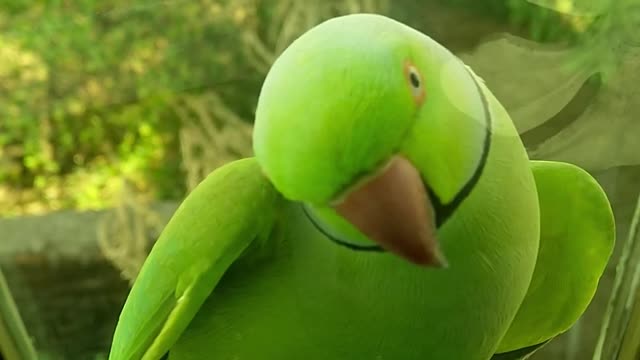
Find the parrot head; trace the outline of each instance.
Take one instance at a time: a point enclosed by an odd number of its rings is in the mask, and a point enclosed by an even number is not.
[[[302,204],[308,216],[331,240],[355,250],[389,251],[419,265],[442,267],[446,264],[437,233],[473,188],[482,171],[490,143],[490,112],[480,86],[471,72],[459,59],[429,37],[399,22],[380,15],[357,14],[333,18],[309,30],[293,42],[276,60],[265,79],[258,101],[253,139],[255,156],[265,174],[284,197]]]

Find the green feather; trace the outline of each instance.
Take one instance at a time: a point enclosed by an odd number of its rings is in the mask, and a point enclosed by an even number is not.
[[[537,351],[544,347],[549,341],[545,341],[545,342],[538,344],[503,353],[498,353],[493,356],[490,360],[523,360],[528,359]]]
[[[569,329],[586,309],[594,295],[600,278],[612,253],[615,239],[615,223],[610,205],[604,192],[597,182],[585,171],[573,165],[556,162],[532,161],[532,167],[540,203],[541,224],[540,249],[533,277],[526,296],[498,351],[505,352],[537,344],[552,338]]]
[[[260,171],[255,159],[245,159],[225,165],[212,173],[182,203],[154,246],[138,276],[121,314],[115,333],[109,360],[157,359],[167,352],[188,325],[227,269],[250,244],[258,240],[262,241],[268,232],[281,199]]]

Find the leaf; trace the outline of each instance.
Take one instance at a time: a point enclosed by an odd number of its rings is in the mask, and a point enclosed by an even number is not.
[[[640,121],[637,117],[640,112],[640,89],[638,85],[640,81],[640,48],[633,54],[627,54],[627,58],[612,76],[610,80],[603,84],[599,92],[579,118],[534,148],[529,150],[532,158],[562,161],[578,164],[589,170],[598,170],[614,167],[640,164]]]
[[[572,47],[537,43],[506,34],[502,34],[480,45],[472,53],[460,55],[486,82],[489,87],[510,114],[525,143],[532,159],[563,161],[578,165],[590,171],[602,170],[613,167],[640,164],[640,122],[635,118],[640,112],[640,91],[637,85],[640,81],[640,41],[636,41],[638,27],[634,26],[640,13],[640,2],[636,0],[611,0],[608,9],[598,27],[587,32],[582,37],[578,45]],[[596,74],[603,79],[599,88],[587,99],[577,96]]]
[[[561,111],[571,100],[590,76],[597,72],[597,67],[585,63],[578,67],[572,65],[575,52],[573,48],[563,48],[556,45],[543,45],[508,34],[498,34],[496,38],[483,43],[470,54],[460,54],[461,59],[475,70],[477,74],[484,79],[487,85],[509,112],[519,132],[523,133],[540,125]]]

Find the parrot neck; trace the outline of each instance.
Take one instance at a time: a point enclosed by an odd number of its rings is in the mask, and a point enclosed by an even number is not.
[[[489,102],[485,93],[474,73],[467,67],[465,67],[473,80],[483,105],[485,124],[486,128],[481,157],[477,167],[472,175],[452,200],[447,203],[442,203],[439,197],[432,191],[431,187],[426,186],[428,192],[433,206],[436,218],[436,227],[439,228],[448,220],[473,190],[480,179],[485,169],[491,148],[492,136],[493,120]]]

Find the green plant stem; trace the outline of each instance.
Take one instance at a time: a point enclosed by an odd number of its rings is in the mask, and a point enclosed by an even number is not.
[[[0,270],[0,351],[6,360],[37,360],[37,355],[30,338],[23,323],[4,276]]]
[[[638,345],[640,341],[637,330],[640,325],[640,298],[638,294],[640,275],[640,196],[639,196],[634,214],[631,223],[629,234],[616,269],[616,276],[613,289],[603,323],[594,355],[592,360],[638,360]]]

